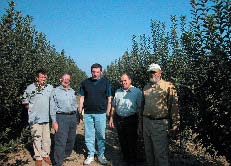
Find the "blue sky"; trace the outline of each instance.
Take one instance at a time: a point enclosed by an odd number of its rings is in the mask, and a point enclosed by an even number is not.
[[[156,20],[168,23],[170,22],[170,16],[174,15],[178,16],[185,15],[190,19],[190,10],[191,8],[189,0],[13,0],[16,4],[16,10],[21,11],[25,17],[25,15],[29,15],[33,17],[32,25],[35,25],[37,31],[42,32],[46,35],[47,39],[59,52],[64,48],[66,55],[67,55],[74,59],[79,68],[90,75],[90,66],[96,62],[102,64],[103,68],[105,68],[117,59],[122,56],[125,51],[130,51],[132,44],[132,34],[137,36],[150,33],[150,23],[151,19],[156,19]],[[0,0],[0,17],[6,8],[8,8],[8,0]]]

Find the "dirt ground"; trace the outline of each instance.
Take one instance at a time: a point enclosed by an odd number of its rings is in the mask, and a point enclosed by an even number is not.
[[[23,145],[19,146],[18,151],[7,155],[0,159],[0,166],[34,166],[35,162],[32,157],[33,155],[33,149],[31,145],[26,147]],[[110,162],[109,166],[123,166],[122,157],[118,140],[116,129],[112,129],[107,126],[106,133],[106,145],[105,156]],[[70,157],[64,161],[63,166],[83,166],[83,162],[87,155],[86,148],[84,142],[84,133],[83,124],[82,120],[77,127],[76,138],[76,143]],[[213,166],[228,166],[231,164],[218,164],[206,163],[201,163],[195,158],[188,158],[184,156],[183,157],[178,154],[174,154],[170,159],[171,166]],[[137,166],[145,166],[145,162],[144,148],[143,143],[140,137],[137,145],[138,147],[137,157],[138,159]],[[97,160],[95,157],[95,161],[88,166],[101,166],[101,164],[97,162]],[[53,145],[51,148],[51,158],[53,162],[52,156],[53,152]],[[51,138],[53,141],[53,134],[51,134]],[[44,162],[43,166],[47,166]]]
[[[86,148],[84,142],[84,136],[83,123],[82,120],[78,126],[77,125],[76,143],[71,155],[71,156],[64,161],[63,166],[83,166],[83,162],[87,155]],[[116,134],[116,129],[111,129],[107,126],[106,135],[106,146],[105,157],[110,161],[109,165],[114,166],[123,166],[122,162],[122,158],[118,141],[117,132]],[[32,157],[33,155],[33,151],[32,147],[27,147],[21,146],[19,151],[8,155],[3,159],[0,160],[0,165],[3,166],[33,166],[36,164],[35,163]],[[137,162],[137,166],[145,166],[144,162],[143,161],[142,152],[141,155],[138,155],[140,162]],[[93,162],[88,166],[100,166],[100,162],[99,164],[97,161]],[[47,165],[44,162],[43,166]],[[52,158],[52,151],[51,153],[51,160]],[[51,152],[52,150],[54,148],[51,148]],[[97,160],[96,157],[95,160]]]

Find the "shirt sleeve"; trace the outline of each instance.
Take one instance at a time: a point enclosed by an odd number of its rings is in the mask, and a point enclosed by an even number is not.
[[[24,92],[22,102],[22,104],[28,104],[29,103],[28,96],[27,92],[25,90]]]
[[[71,100],[75,102],[73,104],[76,109],[75,111],[77,111],[78,105],[77,100],[77,96],[76,92],[72,89],[73,92],[71,93],[75,94],[72,96],[74,96],[74,100]]]
[[[51,94],[50,101],[50,114],[52,122],[56,122],[56,113],[58,109],[58,108],[55,96],[57,96],[55,94],[55,90],[54,88]]]
[[[30,97],[29,87],[27,87],[23,94],[22,103],[23,104],[29,104],[29,95]]]
[[[79,90],[78,88],[78,93],[80,96],[84,96],[84,92],[83,83],[81,83]]]
[[[138,88],[137,87],[138,92],[137,93],[137,112],[140,112],[142,107],[142,91]]]
[[[107,95],[106,93],[107,97],[113,96],[112,95],[112,85],[110,81],[108,79],[108,81],[107,85],[108,83],[107,88]]]
[[[112,106],[115,107],[116,107],[117,94],[117,92],[115,92],[115,95],[112,101]]]

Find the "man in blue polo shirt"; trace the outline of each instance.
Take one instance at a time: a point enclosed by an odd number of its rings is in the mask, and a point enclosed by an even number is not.
[[[136,164],[136,154],[138,134],[137,135],[138,125],[138,115],[141,111],[142,95],[142,91],[138,88],[132,86],[132,80],[129,74],[127,73],[123,73],[120,78],[120,80],[121,88],[120,88],[116,90],[114,98],[112,102],[112,109],[111,109],[109,125],[110,127],[114,128],[114,123],[116,127],[117,128],[119,140],[124,161],[126,165],[127,166],[135,166]]]
[[[85,139],[85,143],[87,147],[88,152],[88,156],[84,163],[86,165],[90,164],[94,159],[94,155],[96,154],[95,145],[95,136],[97,140],[98,150],[98,161],[102,164],[107,164],[108,162],[104,156],[105,146],[105,140],[106,118],[106,112],[110,112],[111,106],[111,100],[112,96],[111,91],[111,83],[105,78],[101,76],[102,72],[102,66],[96,63],[91,66],[91,71],[92,77],[87,79],[82,82],[79,91],[80,98],[79,103],[79,112],[81,113],[84,108],[84,121]]]
[[[43,159],[46,163],[51,164],[50,157],[49,158],[51,141],[50,138],[49,117],[49,112],[50,98],[53,87],[52,85],[46,83],[47,77],[47,72],[43,69],[36,71],[36,82],[29,85],[24,92],[22,104],[25,105],[25,108],[28,109],[28,114],[29,124],[31,128],[31,132],[33,137],[33,144],[35,163],[36,166],[42,166],[42,161]]]

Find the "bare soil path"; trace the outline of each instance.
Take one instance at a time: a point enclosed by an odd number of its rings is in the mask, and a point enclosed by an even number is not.
[[[33,155],[33,151],[32,147],[26,147],[22,145],[18,147],[18,151],[9,154],[0,159],[0,166],[34,166],[35,162],[32,157]],[[109,166],[123,166],[122,157],[118,140],[117,133],[116,129],[112,129],[107,126],[106,133],[106,147],[105,156],[110,162]],[[76,142],[75,146],[70,157],[64,161],[63,166],[83,166],[83,162],[87,155],[86,149],[84,141],[84,133],[83,124],[82,120],[77,127]],[[229,166],[230,164],[226,162],[222,164],[216,163],[206,162],[202,163],[198,161],[196,157],[190,156],[193,158],[189,158],[186,156],[181,156],[181,154],[174,154],[170,159],[171,166],[225,166]],[[144,152],[144,147],[141,138],[138,142],[138,156],[137,154],[138,159],[137,166],[145,166],[144,157],[145,159]],[[88,166],[101,166],[101,164],[95,161]],[[51,158],[53,162],[52,156],[53,156],[51,151]],[[47,166],[44,162],[42,166]],[[53,134],[50,135],[53,137]],[[53,145],[51,149],[53,149]]]
[[[74,148],[70,157],[64,161],[63,166],[83,166],[83,162],[86,157],[87,154],[86,149],[84,142],[84,135],[83,122],[81,121],[77,128],[76,143]],[[106,158],[110,161],[110,165],[113,166],[123,166],[121,157],[122,158],[119,145],[118,140],[116,129],[111,129],[107,127],[106,134],[106,149],[105,154]],[[26,148],[22,145],[17,152],[9,154],[3,159],[0,160],[0,165],[3,166],[34,166],[35,164],[34,160],[33,160],[32,156],[33,151],[31,147]],[[101,165],[97,161],[93,161],[89,166],[99,166]],[[137,166],[145,166],[144,162],[142,161],[137,163]],[[52,152],[51,154],[51,160],[52,158]],[[44,166],[47,164],[43,163]]]

